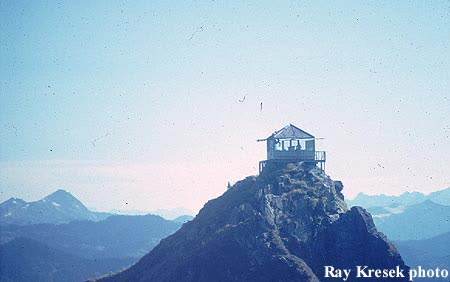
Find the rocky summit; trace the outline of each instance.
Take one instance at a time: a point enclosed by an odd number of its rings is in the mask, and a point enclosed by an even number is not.
[[[99,279],[99,281],[322,281],[327,280],[342,281],[344,276],[339,270],[349,269],[350,273],[347,281],[357,280],[357,267],[367,266],[366,270],[387,269],[407,273],[408,269],[395,247],[389,242],[383,234],[377,231],[370,214],[360,207],[347,208],[342,192],[343,184],[339,181],[334,181],[317,167],[301,163],[283,165],[269,164],[259,176],[248,177],[232,186],[221,196],[208,202],[193,220],[184,224],[179,231],[163,240],[137,263],[131,267],[117,274]],[[385,281],[408,279],[387,277]],[[363,281],[372,281],[367,276]],[[366,271],[359,275],[368,275]],[[375,278],[373,271],[370,277]]]

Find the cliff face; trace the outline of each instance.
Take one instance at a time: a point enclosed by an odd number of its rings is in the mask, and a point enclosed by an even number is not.
[[[132,267],[118,274],[100,280],[105,281],[321,281],[325,280],[324,265],[351,269],[355,275],[357,265],[366,265],[370,268],[384,268],[393,269],[398,266],[403,269],[407,269],[394,246],[388,242],[383,234],[377,232],[370,215],[364,209],[357,207],[348,210],[342,194],[343,184],[339,181],[334,181],[316,167],[309,167],[303,164],[290,164],[286,166],[268,166],[260,176],[247,178],[237,183],[219,198],[209,201],[200,212],[195,219],[185,224],[179,231],[165,239],[148,254]]]

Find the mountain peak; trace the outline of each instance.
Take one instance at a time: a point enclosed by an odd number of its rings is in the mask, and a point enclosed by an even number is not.
[[[56,190],[56,191],[52,193],[45,197],[50,197],[54,196],[61,197],[75,197],[72,194],[67,191],[63,189],[60,189]]]
[[[53,203],[55,204],[53,205],[62,205],[71,206],[78,205],[79,207],[84,206],[79,200],[70,193],[65,190],[60,189],[42,199],[43,202],[49,201]]]
[[[427,199],[420,203],[414,205],[416,206],[431,207],[435,207],[444,206],[442,205],[437,203],[431,200]]]
[[[370,215],[362,208],[347,209],[342,192],[343,186],[341,182],[333,180],[317,167],[301,163],[287,165],[268,163],[261,175],[247,177],[231,187],[221,196],[208,202],[194,219],[184,224],[182,228],[174,234],[161,241],[159,245],[132,267],[114,276],[108,277],[104,281],[301,281],[319,281],[324,279],[324,265],[338,265],[343,268],[353,268],[357,265],[367,265],[372,268],[386,268],[398,266],[407,268],[393,245],[386,240],[385,236],[377,231]]]
[[[19,198],[15,198],[13,197],[9,199],[2,203],[0,204],[3,205],[22,205],[27,203],[23,200]]]
[[[20,199],[12,198],[0,205],[0,224],[17,224],[21,225],[26,224],[49,223],[66,223],[75,220],[99,220],[105,218],[108,214],[104,214],[92,212],[70,193],[64,190],[60,189],[40,200],[32,202],[26,202]]]

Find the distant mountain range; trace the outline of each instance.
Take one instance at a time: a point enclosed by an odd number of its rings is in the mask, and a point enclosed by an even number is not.
[[[378,229],[384,233],[390,240],[419,240],[433,237],[446,232],[450,232],[450,206],[442,205],[441,205],[429,200],[409,206],[387,207],[374,207],[367,209],[373,216],[374,221]]]
[[[130,257],[139,258],[145,254],[160,242],[159,241],[177,230],[181,227],[182,223],[166,220],[161,217],[155,215],[135,216],[125,216],[113,215],[104,220],[96,222],[90,221],[75,221],[65,224],[54,225],[52,224],[18,225],[9,225],[3,226],[0,230],[0,237],[4,243],[19,237],[28,238],[34,240],[70,254],[91,259],[102,258],[111,258]]]
[[[27,202],[18,198],[12,198],[0,204],[0,225],[10,224],[23,225],[46,223],[57,224],[70,222],[76,220],[86,220],[97,221],[102,220],[114,214],[125,215],[144,215],[153,214],[158,215],[166,219],[180,222],[184,222],[193,218],[192,211],[183,208],[169,209],[160,209],[153,212],[149,212],[137,210],[119,210],[115,209],[110,212],[96,212],[89,209],[69,192],[60,189],[40,200],[32,202]]]
[[[106,213],[93,212],[88,209],[76,198],[68,192],[64,190],[57,190],[57,191],[38,201],[32,202],[25,202],[24,200],[16,198],[12,198],[0,204],[0,225],[9,224],[24,225],[44,223],[50,223],[54,224],[67,223],[76,220],[89,220],[96,221],[104,219],[112,214]]]
[[[33,202],[26,202],[20,199],[12,198],[0,204],[0,271],[0,281],[84,281],[91,277],[98,276],[117,271],[132,264],[158,244],[160,240],[171,234],[192,218],[188,216],[183,216],[174,221],[168,220],[156,215],[132,216],[93,212],[88,209],[77,199],[68,192],[63,190],[59,190],[41,200]]]
[[[378,229],[384,233],[390,240],[394,240],[396,245],[407,265],[414,267],[421,266],[424,268],[448,267],[450,264],[450,188],[443,190],[431,193],[428,196],[418,192],[406,192],[399,196],[392,196],[380,195],[370,196],[360,193],[354,200],[347,200],[348,204],[354,206],[361,206],[365,208],[372,214],[374,222]]]
[[[115,272],[136,262],[156,246],[164,238],[175,232],[185,223],[192,220],[192,216],[180,216],[170,221],[156,215],[116,215],[91,211],[67,191],[59,190],[38,201],[28,202],[16,198],[12,198],[0,204],[0,281],[83,281],[92,277],[98,277],[111,272]],[[351,205],[361,205],[371,213],[377,228],[395,242],[402,256],[410,266],[427,266],[432,267],[449,265],[450,249],[450,188],[427,195],[417,192],[405,193],[398,197],[381,195],[371,196],[360,194],[353,200],[347,202]],[[211,231],[199,232],[197,236],[205,236]],[[218,219],[211,219],[209,224],[213,226]],[[240,199],[239,197],[229,203]],[[247,191],[243,189],[240,193]]]
[[[406,263],[410,266],[415,267],[420,265],[424,268],[434,268],[438,267],[443,268],[448,268],[450,265],[450,232],[447,232],[434,237],[422,240],[395,241],[395,245],[400,251]]]
[[[398,241],[394,242],[397,248],[400,252],[407,265],[416,269],[419,266],[426,269],[436,269],[434,268],[447,269],[450,265],[450,232],[447,232],[428,239],[420,240]],[[415,279],[415,281],[420,281],[419,279]],[[425,279],[422,281],[430,281]],[[441,281],[449,281],[444,279]]]
[[[135,262],[135,258],[103,259],[87,259],[78,257],[53,248],[46,245],[30,239],[18,238],[6,244],[0,246],[0,281],[28,282],[31,281],[57,281],[74,282],[85,281],[90,278],[116,271],[130,265]]]
[[[428,196],[418,192],[406,192],[399,196],[393,196],[379,195],[369,196],[361,193],[353,200],[347,200],[348,206],[361,206],[365,208],[370,212],[377,227],[392,240],[419,240],[433,237],[446,232],[450,231],[450,188],[443,190],[431,193]]]
[[[189,215],[182,215],[184,216],[180,216],[172,220],[175,222],[181,223],[185,223],[192,220],[193,218],[194,220],[194,217]]]
[[[177,221],[181,218],[187,219],[188,218],[192,219],[195,217],[191,215],[194,213],[193,212],[189,210],[181,208],[177,208],[173,209],[160,209],[152,211],[144,211],[135,209],[127,210],[113,209],[108,212],[112,214],[123,215],[144,215],[151,214],[158,215],[164,218],[164,219]]]
[[[159,215],[164,218],[170,220],[174,220],[179,217],[182,216],[186,215],[190,216],[195,213],[190,210],[183,208],[179,207],[181,208],[165,209],[158,209],[151,212],[149,213]]]
[[[401,206],[405,206],[417,204],[423,202],[427,200],[443,205],[450,205],[450,188],[434,192],[427,195],[419,192],[406,192],[398,196],[388,196],[383,194],[379,195],[367,195],[363,193],[359,193],[353,200],[346,199],[347,204],[350,206],[361,206],[365,208],[376,207]]]

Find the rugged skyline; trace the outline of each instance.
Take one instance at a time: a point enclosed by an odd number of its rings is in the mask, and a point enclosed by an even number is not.
[[[265,158],[265,147],[255,141],[290,123],[325,139],[317,145],[327,152],[327,173],[345,182],[345,196],[353,197],[359,192],[370,194],[400,194],[406,191],[431,192],[449,187],[450,138],[449,93],[450,8],[447,2],[369,3],[353,3],[285,2],[278,4],[266,2],[233,3],[201,2],[143,2],[123,3],[119,1],[77,3],[61,1],[39,2],[1,1],[0,6],[0,60],[2,64],[0,90],[0,202],[16,196],[28,201],[39,199],[57,189],[67,189],[88,206],[101,210],[122,209],[150,210],[183,207],[196,211],[208,200],[222,194],[228,183],[257,172],[258,161]]]

